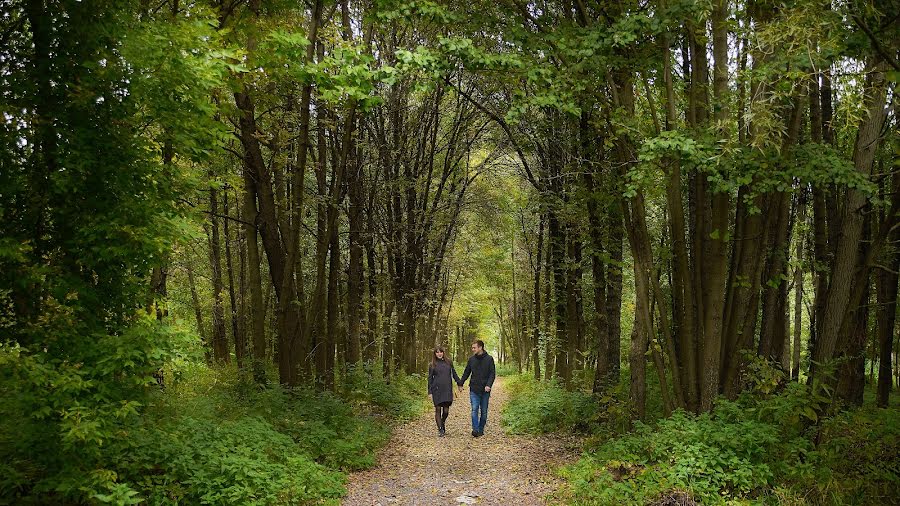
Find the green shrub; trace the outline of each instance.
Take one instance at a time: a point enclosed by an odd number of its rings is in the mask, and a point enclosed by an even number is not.
[[[271,424],[259,418],[246,416],[234,421],[217,421],[187,417],[160,425],[153,424],[137,429],[116,452],[121,458],[117,466],[120,470],[119,481],[135,488],[135,499],[145,499],[148,504],[307,504],[330,499],[336,501],[343,493],[343,475],[315,462],[300,450],[290,437],[277,431]],[[110,498],[96,497],[104,502],[116,502]]]
[[[512,363],[508,363],[504,364],[498,362],[495,366],[496,370],[496,375],[499,377],[505,377],[518,375],[523,373],[519,371],[519,370],[516,364]],[[462,370],[458,371],[458,372],[462,373]]]
[[[377,450],[388,440],[393,419],[420,414],[425,403],[424,384],[422,377],[399,377],[387,385],[377,376],[358,374],[340,389],[341,396],[301,388],[259,387],[250,374],[231,367],[210,367],[199,361],[195,338],[148,319],[125,336],[95,339],[98,361],[73,364],[16,346],[0,348],[0,503],[213,504],[304,504],[335,503],[343,495],[344,472],[374,466]],[[164,370],[165,388],[160,388],[154,375]]]
[[[824,422],[822,426],[816,462],[807,473],[798,477],[797,488],[804,491],[817,503],[852,504],[895,504],[899,502],[900,478],[900,409],[895,406],[887,409],[870,407],[842,413]]]
[[[900,421],[897,408],[883,409],[868,408],[844,413],[826,420],[819,420],[818,415],[827,405],[827,398],[814,387],[791,382],[777,395],[744,394],[734,402],[719,400],[713,412],[699,416],[679,411],[653,425],[636,423],[632,433],[612,438],[596,438],[578,462],[560,471],[568,481],[562,496],[574,504],[648,504],[676,496],[687,497],[702,504],[746,503],[783,504],[888,504],[896,501],[896,491],[900,481]],[[814,444],[818,432],[818,447]]]
[[[409,420],[421,414],[427,406],[427,381],[424,375],[407,375],[397,374],[388,382],[381,378],[380,371],[364,367],[352,368],[345,377],[344,394],[350,401],[357,405],[368,405],[374,407],[383,415],[400,420]]]
[[[678,411],[655,427],[637,422],[633,433],[609,441],[590,452],[566,472],[575,502],[586,504],[618,504],[622,503],[645,504],[675,490],[688,491],[703,504],[721,502],[725,499],[755,493],[771,483],[775,477],[768,459],[775,458],[780,441],[776,427],[761,422],[717,418],[708,414],[697,416]]]
[[[15,501],[30,497],[52,502],[86,500],[115,486],[115,458],[110,456],[109,447],[140,420],[144,407],[158,390],[154,376],[185,336],[180,331],[148,319],[140,319],[120,334],[95,334],[83,337],[74,352],[69,353],[54,347],[64,341],[78,340],[76,335],[63,333],[47,339],[54,344],[32,349],[15,345],[0,345],[0,463],[0,502]]]
[[[513,376],[507,384],[511,397],[501,413],[501,423],[507,431],[514,434],[533,433],[545,433],[563,430],[570,431],[589,431],[598,417],[597,404],[588,394],[578,391],[570,392],[559,386],[555,381],[547,382],[537,382],[528,374]]]

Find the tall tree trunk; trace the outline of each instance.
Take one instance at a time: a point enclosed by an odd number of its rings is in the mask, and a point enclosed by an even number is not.
[[[550,227],[550,210],[546,211],[547,231],[548,237],[546,243],[544,270],[544,278],[543,282],[545,299],[542,309],[544,316],[544,334],[545,338],[544,347],[544,369],[543,374],[545,380],[549,380],[553,375],[554,361],[555,357],[554,344],[556,342],[555,317],[555,306],[553,302],[554,293],[553,292],[553,277],[554,263],[552,257],[554,253],[550,238],[551,234]]]
[[[362,360],[361,347],[361,323],[363,316],[363,293],[364,289],[363,264],[362,225],[363,204],[361,167],[357,166],[348,171],[348,186],[349,208],[348,216],[349,228],[349,260],[347,286],[347,301],[348,363],[355,364]]]
[[[551,259],[554,288],[554,338],[552,344],[552,354],[554,358],[554,369],[550,375],[564,379],[566,366],[565,353],[568,336],[567,321],[567,278],[565,252],[566,248],[565,232],[555,211],[549,211],[549,237],[551,252]]]
[[[766,271],[762,307],[762,322],[758,352],[760,356],[768,358],[773,361],[780,362],[787,337],[784,333],[787,316],[787,276],[790,230],[790,199],[788,193],[780,192],[774,195],[775,202],[772,211],[775,216],[776,225],[769,230],[771,245]]]
[[[252,342],[253,368],[254,379],[259,383],[265,383],[266,344],[265,331],[265,312],[262,289],[261,261],[257,238],[257,228],[258,212],[256,206],[256,185],[249,167],[245,162],[243,173],[244,190],[242,194],[242,215],[244,219],[243,230],[246,245],[249,301],[247,318],[250,344]]]
[[[644,419],[646,404],[646,356],[653,326],[653,321],[650,304],[650,271],[652,267],[652,254],[647,230],[645,204],[642,192],[638,192],[636,196],[631,199],[630,208],[625,214],[625,224],[634,259],[635,293],[635,319],[631,339],[631,346],[629,356],[631,375],[631,397],[634,415],[638,419]]]
[[[229,207],[228,192],[226,188],[223,194],[223,199],[224,217],[223,223],[225,239],[226,268],[228,272],[228,282],[232,333],[235,349],[235,357],[238,368],[243,368],[246,348],[246,343],[239,315],[236,290],[231,242],[231,237],[229,225],[230,218],[229,213]]]
[[[336,370],[335,365],[335,356],[340,344],[340,331],[338,323],[340,318],[340,295],[339,291],[341,263],[341,255],[337,232],[331,234],[331,240],[329,248],[329,257],[327,290],[327,310],[324,347],[324,369],[317,372],[325,389],[333,390],[335,385],[334,380]]]
[[[851,300],[851,292],[859,254],[858,247],[863,231],[863,216],[859,213],[865,204],[865,195],[854,189],[848,189],[844,208],[840,217],[840,226],[841,234],[837,241],[831,279],[826,296],[821,332],[816,343],[813,363],[824,364],[835,358],[835,353],[847,340],[847,336],[842,334],[842,329],[848,328],[845,321],[853,308],[849,307]],[[879,145],[879,140],[886,115],[885,108],[886,89],[883,71],[883,64],[878,64],[866,77],[867,102],[867,114],[859,128],[854,149],[853,161],[857,172],[866,178],[871,174],[875,153]],[[818,374],[814,368],[813,375]]]
[[[543,310],[541,295],[541,272],[543,260],[543,250],[545,219],[545,213],[540,213],[537,243],[536,248],[536,258],[534,274],[534,303],[533,310],[534,314],[532,322],[533,326],[532,358],[534,371],[534,376],[536,380],[541,380],[541,367],[539,355],[539,348],[541,329],[541,318]]]
[[[899,272],[900,266],[900,228],[895,228],[888,233],[890,246],[884,256],[886,268],[879,270],[876,276],[878,348],[879,354],[879,367],[876,399],[879,407],[887,407],[889,403],[889,398],[892,385],[892,354],[893,341],[895,336]],[[900,175],[894,174],[893,192],[889,213],[900,213],[900,180]],[[887,223],[894,223],[892,219]]]
[[[194,311],[198,334],[201,340],[204,344],[209,345],[208,338],[203,319],[203,312],[197,291],[196,282],[193,269],[192,262],[188,259],[185,264],[191,296],[192,304]]]
[[[852,309],[851,329],[842,354],[845,361],[841,363],[837,387],[837,394],[847,405],[862,406],[865,381],[865,352],[868,341],[869,297],[868,279],[864,280],[856,279],[857,284],[863,282],[866,286],[862,300],[863,304],[858,307]],[[865,236],[870,236],[870,224],[866,223]],[[860,271],[866,271],[865,265],[861,267]],[[871,222],[867,217],[866,222]]]
[[[610,260],[607,269],[606,318],[608,322],[609,342],[610,382],[614,384],[618,383],[620,375],[621,357],[621,322],[623,279],[622,265],[625,233],[623,227],[622,211],[619,202],[611,204],[608,212],[609,228],[609,241],[607,247]]]
[[[367,362],[374,363],[378,358],[380,330],[378,326],[378,279],[374,240],[374,211],[370,208],[367,219],[367,229],[365,242],[367,266],[367,302],[368,320],[365,331],[365,348],[363,354]]]
[[[799,382],[801,350],[801,343],[804,279],[803,271],[804,261],[804,237],[801,236],[796,238],[796,266],[794,270],[794,287],[795,291],[794,304],[793,337],[793,345],[791,365],[791,379]],[[798,215],[797,222],[802,228],[807,220],[807,190],[804,188],[798,198]]]
[[[230,357],[228,350],[224,315],[222,266],[221,259],[221,247],[219,225],[217,216],[218,212],[218,190],[210,187],[209,194],[211,215],[210,213],[211,229],[209,240],[209,254],[211,269],[213,289],[212,325],[212,334],[211,338],[213,351],[213,358],[215,362],[228,363]]]

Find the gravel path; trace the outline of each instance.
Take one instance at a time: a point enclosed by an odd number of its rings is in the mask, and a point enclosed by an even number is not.
[[[476,439],[471,436],[470,408],[467,386],[456,398],[447,421],[447,437],[438,438],[432,410],[395,430],[391,440],[380,456],[377,467],[350,475],[347,495],[343,502],[344,506],[429,505],[477,504],[490,505],[539,505],[547,503],[546,496],[556,490],[560,480],[552,472],[554,467],[573,461],[578,456],[572,443],[557,437],[545,436],[515,436],[504,434],[499,425],[500,411],[507,398],[504,379],[498,378],[492,391],[488,422],[484,436]]]

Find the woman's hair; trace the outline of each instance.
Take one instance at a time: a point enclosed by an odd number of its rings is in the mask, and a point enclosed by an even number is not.
[[[436,356],[437,352],[443,352],[446,358],[446,352],[444,348],[440,346],[436,346],[433,351],[431,363],[432,367],[436,365],[437,361],[437,357]]]

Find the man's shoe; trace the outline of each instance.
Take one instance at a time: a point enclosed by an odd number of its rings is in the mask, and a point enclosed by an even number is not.
[[[445,430],[441,429],[439,431],[439,437],[444,437],[446,433],[445,434]]]
[[[473,436],[477,438],[483,436],[483,432],[477,431],[473,433]]]
[[[471,432],[472,436],[477,438],[480,435],[478,431],[474,430],[473,429],[472,434]]]
[[[479,437],[484,436],[484,432],[483,431],[479,431],[478,436]]]

